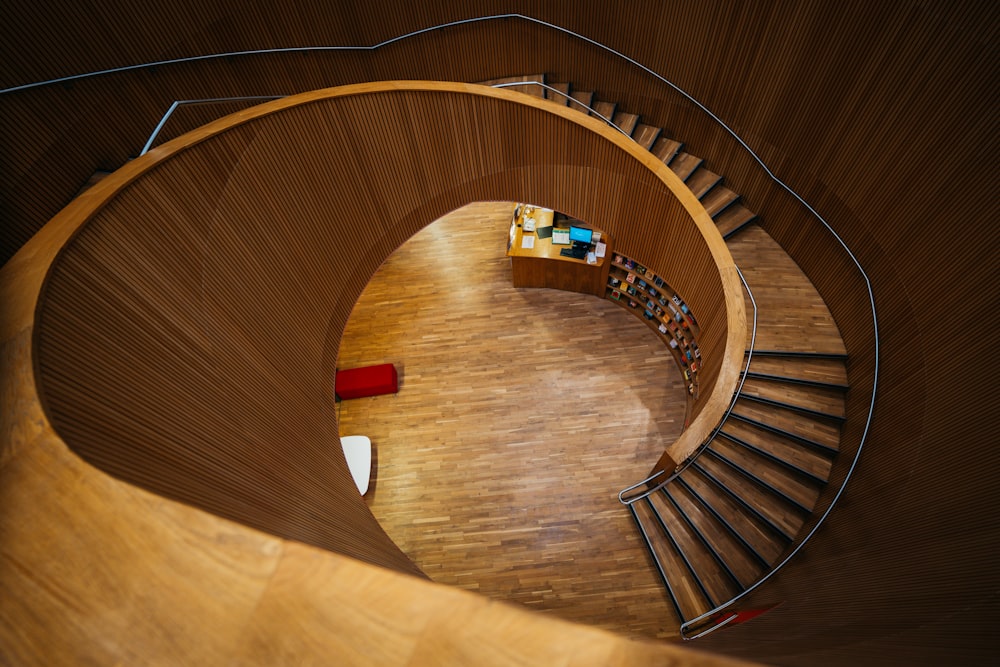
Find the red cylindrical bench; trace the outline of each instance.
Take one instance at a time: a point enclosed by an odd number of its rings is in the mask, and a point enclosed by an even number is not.
[[[335,393],[340,400],[394,393],[398,393],[398,377],[397,372],[393,364],[381,364],[372,366],[337,371],[335,378]]]

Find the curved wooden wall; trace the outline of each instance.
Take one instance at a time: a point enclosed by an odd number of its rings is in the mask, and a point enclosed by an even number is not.
[[[262,530],[406,572],[417,571],[378,527],[350,480],[340,452],[332,387],[340,335],[359,293],[383,260],[422,226],[466,203],[483,199],[533,201],[594,222],[616,239],[622,252],[673,271],[664,275],[701,314],[703,378],[700,412],[683,439],[692,449],[719,420],[736,385],[745,328],[741,288],[726,247],[704,210],[669,170],[600,122],[519,94],[460,84],[394,82],[320,91],[240,113],[159,149],[97,189],[115,195],[80,228],[52,266],[37,307],[34,333],[39,390],[52,424],[71,449],[96,466],[131,483]]]
[[[1000,575],[991,564],[997,546],[994,479],[1000,467],[990,415],[994,377],[978,359],[992,359],[997,336],[983,315],[995,309],[987,285],[995,283],[996,244],[985,232],[997,216],[981,185],[996,180],[996,123],[989,91],[996,72],[996,3],[970,0],[944,5],[901,0],[879,3],[776,2],[698,3],[641,1],[633,3],[545,3],[530,7],[531,14],[616,48],[679,84],[736,130],[775,172],[819,210],[856,253],[873,281],[882,341],[878,403],[868,448],[846,498],[807,552],[766,589],[785,603],[752,623],[719,633],[707,645],[788,664],[878,661],[886,656],[916,663],[982,656],[992,607],[986,592],[1000,587]],[[484,26],[462,26],[394,44],[375,53],[236,57],[116,75],[0,95],[1,167],[6,182],[0,197],[5,257],[64,205],[97,167],[113,168],[136,152],[171,101],[221,95],[274,94],[376,78],[433,78],[469,80],[541,71],[598,91],[679,136],[736,190],[805,269],[830,304],[852,356],[852,381],[870,382],[874,360],[868,350],[868,316],[858,304],[857,285],[840,254],[822,250],[814,224],[803,225],[803,211],[758,171],[732,139],[662,83],[588,45],[511,19]],[[330,44],[372,44],[414,29],[510,9],[505,2],[476,1],[399,6],[392,0],[372,0],[362,12],[342,5],[321,9],[297,3],[182,2],[137,23],[134,9],[82,2],[69,9],[26,3],[6,9],[0,75],[4,87],[77,72],[166,58],[251,48]],[[864,398],[851,393],[848,439],[857,439]],[[959,443],[970,463],[949,463],[949,443]],[[927,344],[945,337],[948,353]]]

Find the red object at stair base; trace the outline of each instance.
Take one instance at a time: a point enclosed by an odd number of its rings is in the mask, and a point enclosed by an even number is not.
[[[778,604],[774,604],[764,608],[737,610],[729,610],[720,612],[712,617],[713,621],[717,622],[721,621],[730,616],[734,616],[734,618],[725,624],[730,626],[742,623],[752,619],[774,608]]]

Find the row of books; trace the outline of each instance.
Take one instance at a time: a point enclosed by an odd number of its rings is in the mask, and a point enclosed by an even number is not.
[[[613,264],[624,269],[627,273],[625,281],[630,284],[634,284],[640,289],[644,290],[651,296],[659,300],[662,305],[668,305],[666,295],[659,291],[669,292],[669,300],[676,306],[675,313],[678,309],[683,317],[689,320],[692,325],[697,326],[697,321],[686,303],[674,292],[669,287],[662,278],[651,271],[646,267],[620,254],[615,254]],[[620,278],[609,277],[609,285],[617,288]]]
[[[640,280],[628,280],[635,275],[630,273],[624,280],[624,290],[628,295],[641,300],[652,313],[665,320],[671,319],[684,329],[689,329],[697,324],[686,303],[673,293],[668,300],[666,293],[662,293]],[[623,279],[611,274],[608,279],[608,286],[614,290],[621,290],[623,283]],[[670,310],[670,316],[666,315],[666,310]]]
[[[690,394],[697,396],[697,375],[701,365],[701,354],[695,339],[695,333],[692,329],[697,323],[687,304],[666,283],[661,277],[648,268],[620,254],[615,254],[612,263],[613,272],[608,277],[607,297],[622,303],[648,321],[655,322],[657,330],[666,338],[667,343],[682,369]]]

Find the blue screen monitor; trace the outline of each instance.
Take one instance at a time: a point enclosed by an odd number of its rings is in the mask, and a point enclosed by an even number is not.
[[[590,244],[592,240],[592,230],[571,226],[570,229],[570,240]]]

